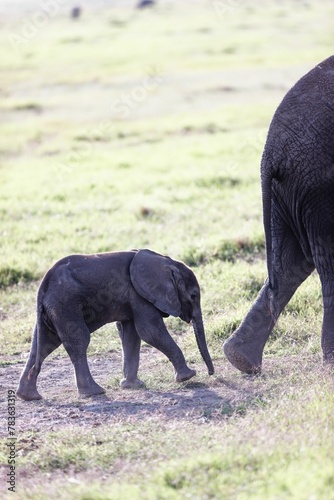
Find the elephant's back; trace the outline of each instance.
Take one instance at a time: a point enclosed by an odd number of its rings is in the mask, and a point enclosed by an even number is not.
[[[327,177],[334,176],[334,55],[314,68],[297,82],[285,96],[275,113],[270,126],[263,156],[262,167],[267,169],[269,164],[274,176],[281,179],[304,173],[305,177],[310,175],[315,176],[323,176],[325,171]]]

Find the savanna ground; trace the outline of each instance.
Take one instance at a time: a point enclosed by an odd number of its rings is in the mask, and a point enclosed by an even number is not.
[[[285,310],[266,347],[262,376],[253,379],[243,375],[230,366],[222,354],[222,343],[242,320],[266,277],[259,176],[260,157],[271,116],[287,90],[304,73],[333,52],[333,2],[261,1],[160,2],[153,10],[135,11],[133,2],[80,2],[84,9],[79,20],[70,20],[71,1],[37,2],[16,0],[1,3],[0,217],[1,425],[2,444],[1,493],[2,498],[155,499],[334,499],[334,419],[333,373],[321,363],[320,336],[322,307],[318,277],[315,273],[304,283]],[[93,375],[107,390],[106,395],[82,400],[76,394],[72,365],[61,347],[43,365],[38,387],[45,399],[35,402],[16,401],[16,494],[7,491],[7,393],[15,389],[29,350],[35,315],[35,297],[40,279],[54,261],[65,255],[147,247],[191,264],[202,286],[202,304],[209,347],[217,373],[209,378],[197,349],[191,327],[174,318],[166,320],[169,330],[180,345],[190,365],[198,370],[195,380],[176,386],[171,365],[160,353],[146,345],[142,347],[140,375],[147,385],[143,390],[120,391],[121,353],[115,325],[108,325],[92,336],[89,355]]]

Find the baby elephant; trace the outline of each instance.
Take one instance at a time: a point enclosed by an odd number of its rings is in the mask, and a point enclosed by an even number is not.
[[[68,256],[57,262],[46,274],[41,283],[37,297],[37,319],[30,354],[20,380],[16,395],[25,400],[42,399],[35,386],[44,359],[62,343],[74,366],[78,391],[81,396],[88,396],[105,393],[104,389],[95,382],[89,370],[87,359],[87,350],[90,340],[90,333],[108,323],[116,321],[123,348],[123,368],[124,378],[121,383],[121,388],[136,388],[143,384],[137,377],[139,363],[140,344],[142,340],[155,347],[167,356],[173,365],[176,373],[176,381],[181,382],[189,379],[197,373],[188,367],[182,352],[167,331],[162,318],[171,315],[180,318],[188,323],[192,322],[199,350],[211,376],[214,372],[212,361],[207,348],[200,304],[200,289],[194,273],[185,264],[147,249],[130,251]]]

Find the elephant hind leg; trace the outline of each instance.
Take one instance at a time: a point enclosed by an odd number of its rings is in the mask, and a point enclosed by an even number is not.
[[[238,328],[225,342],[223,346],[225,355],[232,365],[243,373],[254,375],[261,373],[262,359],[262,355],[264,346],[275,323],[271,310],[270,301],[270,291],[269,282],[267,281],[261,290],[254,304]]]
[[[78,317],[68,319],[63,315],[60,321],[58,319],[56,326],[58,334],[71,360],[74,367],[77,387],[79,395],[85,397],[106,393],[105,390],[99,385],[95,381],[92,376],[88,365],[87,356],[87,351],[90,340],[90,333],[83,319],[79,314]]]
[[[334,285],[334,280],[330,288],[327,282],[322,283],[323,297],[323,302],[324,310],[322,327],[321,344],[323,355],[323,361],[334,365]]]
[[[334,364],[334,273],[331,268],[332,266],[330,263],[326,269],[321,266],[317,267],[322,287],[323,305],[323,316],[321,340],[321,346],[323,354],[323,362]]]
[[[314,257],[321,284],[323,304],[323,316],[321,336],[321,346],[323,354],[323,361],[334,364],[334,245],[332,236],[334,233],[334,223],[332,228],[328,223],[328,232],[326,238],[322,238],[320,235],[314,238],[315,245]]]
[[[307,278],[314,269],[314,265],[310,258],[306,258],[294,233],[277,212],[273,220],[273,250],[272,255],[273,261],[268,264],[272,266],[273,283],[266,282],[252,307],[237,330],[224,342],[224,352],[229,361],[240,371],[250,374],[255,374],[261,372],[263,350],[270,334],[281,312],[302,282]]]
[[[15,394],[22,399],[28,401],[33,400],[37,400],[42,398],[37,389],[37,378],[40,372],[41,366],[46,357],[61,345],[61,341],[56,333],[50,330],[42,320],[37,327],[37,323],[34,330],[34,332],[29,357],[20,379],[19,385]],[[37,338],[39,334],[40,344],[39,365],[36,369],[35,365],[37,354]],[[38,327],[40,330],[38,333]]]
[[[323,317],[321,343],[324,362],[334,363],[334,219],[333,221],[334,208],[330,211],[328,210],[334,203],[331,199],[326,205],[326,199],[323,200],[324,205],[321,209],[322,216],[321,220],[312,220],[311,245],[312,251],[321,283],[323,302]]]

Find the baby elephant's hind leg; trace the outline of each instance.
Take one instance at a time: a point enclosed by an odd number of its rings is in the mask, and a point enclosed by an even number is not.
[[[17,396],[26,401],[42,399],[42,398],[37,389],[37,379],[44,359],[56,349],[61,343],[61,341],[56,333],[51,331],[42,321],[39,326],[40,330],[38,333],[37,324],[35,327],[31,348],[28,360],[21,376],[18,388],[16,392]],[[35,365],[37,354],[37,336],[39,335],[41,345],[40,346],[39,365],[36,369]]]
[[[77,321],[73,321],[73,318],[69,321],[62,317],[61,325],[59,322],[56,326],[58,333],[69,356],[74,366],[78,392],[80,396],[87,397],[105,393],[105,390],[95,382],[90,372],[87,359],[87,350],[90,340],[90,333],[84,321],[79,317]]]
[[[122,344],[123,358],[123,370],[124,378],[121,382],[121,388],[126,389],[139,388],[144,386],[144,384],[137,376],[139,366],[140,350],[141,340],[135,328],[133,321],[124,321],[122,322],[117,322],[117,327]]]

